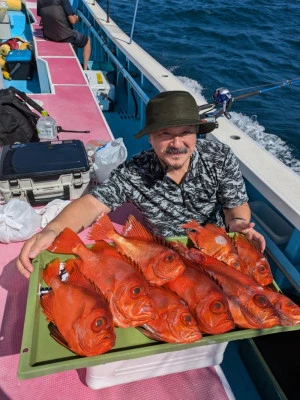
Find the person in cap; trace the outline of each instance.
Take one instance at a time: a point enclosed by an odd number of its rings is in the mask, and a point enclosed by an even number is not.
[[[90,38],[86,35],[74,30],[73,25],[77,23],[79,19],[72,7],[69,0],[37,0],[37,15],[41,17],[41,24],[43,28],[43,35],[46,40],[57,42],[69,42],[76,48],[82,48],[83,66],[84,71],[88,69],[88,63],[91,52],[91,47]]]
[[[150,100],[146,107],[146,122],[144,128],[135,135],[136,140],[147,134],[152,148],[136,155],[113,170],[106,181],[92,189],[90,193],[72,202],[38,234],[26,242],[17,261],[17,268],[24,276],[29,277],[32,267],[29,259],[36,257],[40,251],[47,248],[66,226],[78,232],[93,223],[101,214],[113,211],[123,204],[129,202],[136,206],[141,212],[145,222],[150,225],[155,233],[167,237],[185,235],[181,225],[195,218],[200,224],[213,223],[219,226],[226,226],[228,231],[242,232],[263,251],[265,247],[265,241],[262,235],[253,229],[255,225],[249,221],[251,216],[245,186],[236,157],[228,146],[219,142],[196,138],[198,134],[209,133],[213,128],[210,123],[200,120],[197,103],[192,95],[185,91],[167,91],[159,94]]]

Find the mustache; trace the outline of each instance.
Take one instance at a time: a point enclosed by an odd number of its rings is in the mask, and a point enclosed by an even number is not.
[[[187,149],[186,147],[177,148],[170,146],[166,148],[164,152],[166,154],[176,155],[177,154],[186,154],[188,150]]]

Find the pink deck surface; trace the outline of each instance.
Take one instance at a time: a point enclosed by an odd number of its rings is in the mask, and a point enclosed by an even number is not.
[[[33,33],[36,50],[36,55],[45,61],[48,65],[50,82],[52,83],[54,92],[50,94],[33,94],[29,96],[35,99],[42,101],[43,106],[56,121],[58,125],[70,130],[89,130],[90,134],[62,133],[58,136],[60,140],[69,139],[77,139],[81,140],[85,143],[92,139],[96,138],[104,141],[108,141],[112,140],[111,132],[107,126],[85,78],[84,73],[70,43],[59,43],[43,40],[42,30],[39,24],[39,18],[36,13],[36,1],[33,1],[28,4],[30,10],[37,20],[33,25]]]
[[[173,374],[166,376],[144,380],[95,391],[86,386],[84,369],[69,371],[23,381],[17,379],[17,371],[25,316],[28,287],[28,280],[22,277],[17,271],[15,263],[23,242],[7,244],[0,243],[0,395],[0,400],[31,400],[80,399],[91,400],[96,399],[115,400],[130,399],[149,400],[158,398],[162,400],[172,399],[205,400],[219,400],[228,399],[218,375],[213,367]],[[64,129],[90,130],[91,134],[60,133],[59,139],[80,139],[85,143],[91,139],[111,140],[111,136],[83,76],[80,66],[69,44],[43,41],[41,29],[36,22],[34,26],[34,32],[38,56],[44,58],[48,63],[51,80],[54,86],[55,94],[35,94],[30,97],[42,101],[44,106]],[[32,13],[36,15],[35,1],[28,3]],[[121,213],[115,213],[115,222],[123,222]],[[80,236],[84,239],[85,233]]]

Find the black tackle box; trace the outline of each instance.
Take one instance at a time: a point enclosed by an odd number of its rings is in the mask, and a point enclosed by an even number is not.
[[[65,140],[56,142],[36,142],[3,146],[0,159],[0,191],[2,203],[7,203],[10,199],[15,198],[27,201],[32,205],[42,205],[47,203],[52,200],[57,199],[69,200],[78,198],[89,190],[90,178],[90,167],[87,155],[83,143],[79,140]]]

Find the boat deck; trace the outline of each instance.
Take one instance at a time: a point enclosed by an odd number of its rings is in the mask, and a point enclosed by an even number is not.
[[[212,367],[194,370],[130,383],[99,390],[91,390],[85,382],[85,369],[73,370],[26,380],[19,380],[17,376],[26,307],[26,302],[28,290],[28,281],[17,272],[15,262],[24,242],[6,244],[0,243],[0,336],[1,340],[0,355],[0,399],[28,400],[33,398],[46,400],[75,398],[80,399],[123,399],[123,398],[144,400],[158,397],[162,399],[187,398],[191,400],[200,398],[204,400],[216,399],[220,400],[234,398],[225,377],[219,367]],[[71,45],[67,43],[54,43],[43,39],[39,19],[36,14],[36,1],[25,3],[37,20],[33,25],[33,39],[37,58],[45,62],[49,75],[49,82],[51,89],[51,93],[35,93],[34,89],[29,96],[40,103],[56,121],[58,125],[65,129],[90,130],[89,134],[63,132],[59,134],[59,140],[78,139],[85,143],[92,139],[104,140],[108,141],[112,139],[112,134],[95,100],[86,80],[81,66]],[[116,214],[116,220],[120,220],[120,215]],[[11,86],[8,80],[5,86]]]
[[[112,134],[94,97],[86,79],[79,61],[72,47],[69,43],[57,43],[45,40],[42,35],[42,30],[38,23],[40,19],[37,15],[36,10],[36,1],[26,2],[28,8],[35,18],[36,22],[32,26],[36,57],[46,63],[46,67],[48,70],[50,87],[52,93],[30,94],[30,97],[39,102],[57,122],[57,125],[67,130],[90,130],[89,134],[62,132],[58,135],[60,140],[77,139],[81,140],[85,143],[90,140],[95,138],[107,141],[112,140]]]

